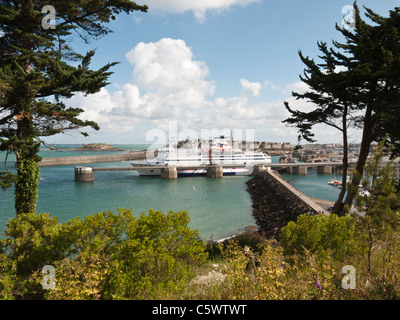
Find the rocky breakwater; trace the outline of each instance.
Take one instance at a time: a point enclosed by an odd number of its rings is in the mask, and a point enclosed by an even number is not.
[[[127,151],[123,149],[115,148],[107,144],[101,143],[91,143],[93,144],[88,144],[76,149],[63,149],[63,151],[88,151],[87,154],[89,154],[93,151],[120,151],[110,154],[104,154],[86,155],[78,156],[56,157],[46,157],[37,163],[41,167],[52,166],[85,164],[107,162],[115,162],[128,161],[142,159],[146,159],[148,155],[146,151],[132,151],[134,150]]]
[[[276,172],[271,170],[267,170],[261,172],[247,182],[247,189],[253,200],[253,215],[255,218],[260,232],[268,238],[273,239],[278,239],[281,229],[291,221],[296,221],[298,216],[302,214],[316,214],[320,213],[322,209],[315,205],[309,198],[293,187]]]

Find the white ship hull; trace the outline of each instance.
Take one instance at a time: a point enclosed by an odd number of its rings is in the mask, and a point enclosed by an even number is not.
[[[268,165],[271,161],[271,157],[261,152],[244,152],[240,150],[234,150],[223,140],[219,140],[211,146],[209,150],[191,149],[167,149],[159,150],[158,157],[149,161],[144,160],[133,161],[129,163],[135,167],[140,176],[161,176],[161,168],[165,166],[176,167],[178,176],[203,176],[207,175],[207,166],[214,165],[223,165],[223,175],[250,175],[253,171],[255,165],[265,165],[269,170]]]
[[[185,176],[207,176],[207,168],[201,168],[197,169],[181,167],[177,167],[178,176],[184,177]],[[240,167],[238,168],[234,167],[230,168],[223,167],[223,175],[247,175],[252,174],[253,168]],[[161,169],[157,168],[145,167],[147,168],[138,168],[137,171],[140,176],[161,176]]]

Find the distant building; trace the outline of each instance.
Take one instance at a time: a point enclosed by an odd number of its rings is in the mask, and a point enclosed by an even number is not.
[[[290,142],[283,142],[281,145],[282,149],[292,149],[293,147],[292,143]]]

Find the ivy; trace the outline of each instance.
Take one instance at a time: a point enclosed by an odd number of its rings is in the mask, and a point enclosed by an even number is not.
[[[17,214],[26,213],[35,213],[36,209],[36,203],[38,195],[38,186],[37,182],[39,178],[39,172],[40,172],[38,164],[34,160],[26,159],[20,159],[18,164],[17,177],[15,185],[15,207]]]
[[[16,180],[16,175],[6,171],[2,172],[0,172],[0,186],[4,191],[12,187]]]

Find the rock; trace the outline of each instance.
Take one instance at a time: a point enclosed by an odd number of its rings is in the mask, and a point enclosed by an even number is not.
[[[124,151],[124,149],[115,148],[108,144],[104,143],[88,143],[90,144],[86,144],[79,148],[75,149],[67,149],[70,151]]]
[[[115,149],[112,146],[104,143],[89,143],[91,144],[86,144],[81,147],[83,149],[100,150],[111,149]]]
[[[276,180],[269,172],[263,171],[247,182],[247,188],[253,200],[253,214],[260,229],[267,238],[278,240],[281,229],[287,225],[291,221],[296,221],[298,216],[310,212],[310,208],[304,205],[302,201],[283,185]]]

